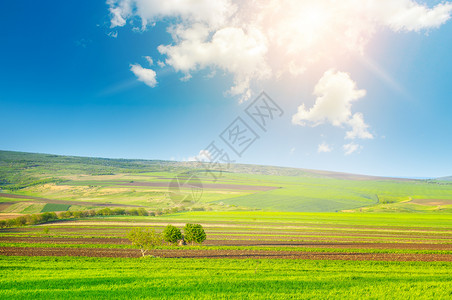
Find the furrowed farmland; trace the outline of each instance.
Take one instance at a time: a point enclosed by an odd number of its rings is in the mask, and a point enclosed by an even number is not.
[[[234,165],[231,170],[215,179],[189,163],[111,160],[5,152],[0,152],[1,191],[0,268],[0,297],[4,299],[85,298],[236,299],[349,298],[450,299],[452,295],[452,184],[446,180],[417,180],[386,178],[307,170],[245,165]],[[165,242],[152,247],[145,256],[127,235],[134,229],[153,229],[158,236],[170,224],[184,232],[185,224],[200,224],[208,237],[203,242],[180,245]],[[197,177],[188,184],[173,186],[194,172]]]

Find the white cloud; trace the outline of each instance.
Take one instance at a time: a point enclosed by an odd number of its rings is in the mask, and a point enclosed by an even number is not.
[[[130,69],[134,74],[137,78],[140,81],[144,83],[150,87],[155,87],[157,84],[156,76],[156,72],[151,69],[143,68],[141,65],[137,64],[132,64],[131,66],[130,64]]]
[[[374,137],[368,131],[368,126],[364,121],[362,113],[355,113],[353,116],[351,110],[353,102],[358,100],[366,95],[366,91],[358,89],[356,83],[351,79],[349,74],[342,72],[338,72],[334,70],[328,70],[324,74],[315,87],[313,95],[317,96],[314,106],[310,109],[306,109],[304,104],[298,107],[298,111],[292,118],[292,123],[303,126],[309,125],[316,126],[327,123],[331,124],[338,127],[342,127],[346,126],[352,129],[346,133],[346,139],[354,139],[358,138],[365,139],[370,139]]]
[[[432,9],[428,8],[426,5],[420,4],[410,0],[401,0],[397,1],[388,1],[382,9],[375,8],[375,10],[380,12],[380,16],[384,23],[394,30],[397,31],[418,31],[422,29],[437,28],[449,20],[451,16],[452,3],[448,2],[439,4]]]
[[[235,12],[236,8],[229,0],[163,0],[107,0],[111,16],[111,27],[120,27],[125,25],[127,19],[132,19],[137,16],[141,21],[142,30],[148,25],[167,17],[179,19],[183,21],[202,22],[214,27],[224,24],[229,17]]]
[[[313,95],[317,96],[315,104],[311,109],[307,110],[303,103],[298,109],[298,113],[293,116],[292,123],[304,126],[306,123],[310,123],[315,126],[328,122],[336,126],[340,126],[347,123],[351,116],[351,108],[352,102],[358,100],[366,95],[366,90],[357,90],[356,83],[350,78],[349,74],[342,72],[338,72],[334,70],[328,70],[324,74],[315,87]]]
[[[166,56],[166,64],[185,76],[205,68],[222,70],[233,75],[233,85],[229,91],[230,95],[238,95],[243,101],[250,97],[252,84],[270,78],[277,78],[285,73],[296,76],[307,71],[318,62],[333,64],[347,55],[361,55],[377,31],[386,27],[396,32],[428,30],[439,27],[450,19],[452,8],[452,3],[444,2],[431,8],[412,0],[344,0],[340,1],[322,0],[248,0],[244,1],[234,0],[108,0],[112,28],[126,26],[129,22],[132,29],[136,27],[136,20],[140,21],[139,27],[144,30],[163,20],[171,24],[169,30],[173,40],[169,45],[160,45],[159,50],[162,56]]]
[[[176,45],[158,46],[159,53],[167,55],[166,64],[171,66],[177,71],[184,73],[186,77],[191,78],[190,72],[209,67],[212,68],[216,67],[234,75],[234,86],[228,91],[232,95],[242,95],[242,100],[246,100],[251,96],[250,83],[253,78],[264,78],[269,76],[270,71],[264,59],[267,49],[265,39],[260,32],[252,28],[245,30],[241,28],[237,28],[229,27],[216,31],[210,40],[207,40],[209,33],[208,28],[201,24],[196,24],[189,28],[179,27],[173,29],[172,33],[175,39],[183,41]]]
[[[118,34],[118,32],[117,31],[114,31],[107,33],[107,35],[113,38],[117,38]]]
[[[334,149],[324,142],[322,144],[318,145],[318,153],[327,153],[332,151]]]
[[[359,145],[355,143],[351,142],[352,143],[346,144],[343,147],[345,154],[345,155],[349,155],[353,153],[362,149],[362,146]]]
[[[346,133],[346,139],[354,139],[358,138],[363,139],[373,139],[373,134],[369,133],[368,128],[369,126],[364,122],[363,115],[360,113],[355,113],[351,119],[349,119],[347,123],[351,126],[352,130],[347,132]]]
[[[154,62],[153,63],[153,59],[149,56],[144,56],[144,57],[147,61],[150,67],[151,66],[152,66]]]

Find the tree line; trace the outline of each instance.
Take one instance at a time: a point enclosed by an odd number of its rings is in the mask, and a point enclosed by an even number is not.
[[[153,216],[178,212],[178,208],[169,209],[165,210],[149,211],[143,208],[131,208],[127,209],[121,208],[114,208],[112,209],[107,207],[100,209],[94,209],[79,211],[65,211],[57,213],[53,212],[47,212],[35,214],[31,214],[17,217],[12,219],[0,220],[0,228],[20,227],[21,226],[41,224],[58,220],[73,219],[101,216],[119,216],[123,215],[132,216]]]

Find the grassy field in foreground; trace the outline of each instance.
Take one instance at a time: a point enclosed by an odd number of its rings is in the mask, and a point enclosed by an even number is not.
[[[344,299],[383,298],[400,299],[450,299],[452,295],[452,263],[383,262],[315,261],[285,260],[247,260],[171,259],[153,258],[139,259],[52,257],[0,257],[0,299],[41,299],[64,298],[102,299],[113,298],[117,299],[144,298],[169,299],[173,298],[196,299],[313,299],[339,298]]]
[[[158,249],[191,252],[209,250],[212,258],[141,258],[5,256],[0,256],[0,299],[128,299],[132,298],[177,299],[408,299],[450,299],[452,295],[452,262],[422,261],[428,255],[451,255],[452,219],[450,214],[415,214],[399,213],[387,214],[339,213],[226,212],[186,212],[154,217],[146,216],[99,217],[55,222],[43,225],[0,229],[0,250],[7,254],[10,249],[30,250],[42,248],[62,251],[64,255],[77,248],[87,249],[86,256],[96,249],[131,250],[132,246],[124,237],[131,228],[150,226],[160,231],[168,224],[175,224],[181,229],[186,222],[201,223],[206,228],[207,239],[202,246],[165,246]],[[322,260],[249,258],[245,259],[217,258],[221,250],[246,252],[251,251],[275,252],[279,255],[320,252],[326,255],[343,253],[348,259],[350,255],[385,254],[391,257],[400,257],[399,261],[366,260]],[[415,262],[402,261],[406,255],[415,255]]]

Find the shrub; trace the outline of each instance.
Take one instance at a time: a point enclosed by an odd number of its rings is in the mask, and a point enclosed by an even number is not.
[[[97,211],[97,215],[100,216],[107,216],[112,215],[112,211],[111,209],[107,207]]]
[[[168,242],[175,244],[177,244],[177,241],[181,239],[182,239],[182,235],[180,229],[172,225],[167,225],[163,232],[163,236],[165,241]]]
[[[18,226],[22,226],[26,224],[27,222],[27,218],[24,216],[19,216],[21,217],[17,217],[15,220],[15,225]]]
[[[206,235],[204,230],[202,226],[199,224],[186,224],[184,228],[184,237],[186,242],[191,242],[192,244],[195,242],[199,244],[203,244],[201,243],[206,239]]]
[[[47,222],[52,221],[57,219],[57,216],[55,212],[46,212],[41,214],[41,222]]]
[[[16,223],[15,219],[9,219],[7,220],[6,221],[6,227],[12,227],[16,225]]]
[[[33,213],[30,217],[30,221],[29,221],[30,223],[28,224],[33,225],[42,223],[42,215],[34,214]]]
[[[72,212],[70,211],[63,211],[65,212],[61,212],[58,214],[58,218],[62,219],[66,219],[71,217],[72,216]]]
[[[138,215],[141,216],[148,216],[148,212],[143,208],[139,208],[138,211]]]
[[[132,216],[138,216],[139,214],[137,209],[130,209],[126,211],[126,214]]]
[[[122,208],[114,208],[112,211],[113,215],[124,215],[126,214],[126,210]]]
[[[151,228],[146,229],[140,228],[134,228],[127,234],[127,238],[132,242],[132,244],[140,248],[142,254],[144,257],[146,253],[152,249],[163,244],[162,235],[158,233],[156,233],[155,229]]]
[[[74,218],[81,218],[82,216],[82,211],[73,211],[72,214]]]

